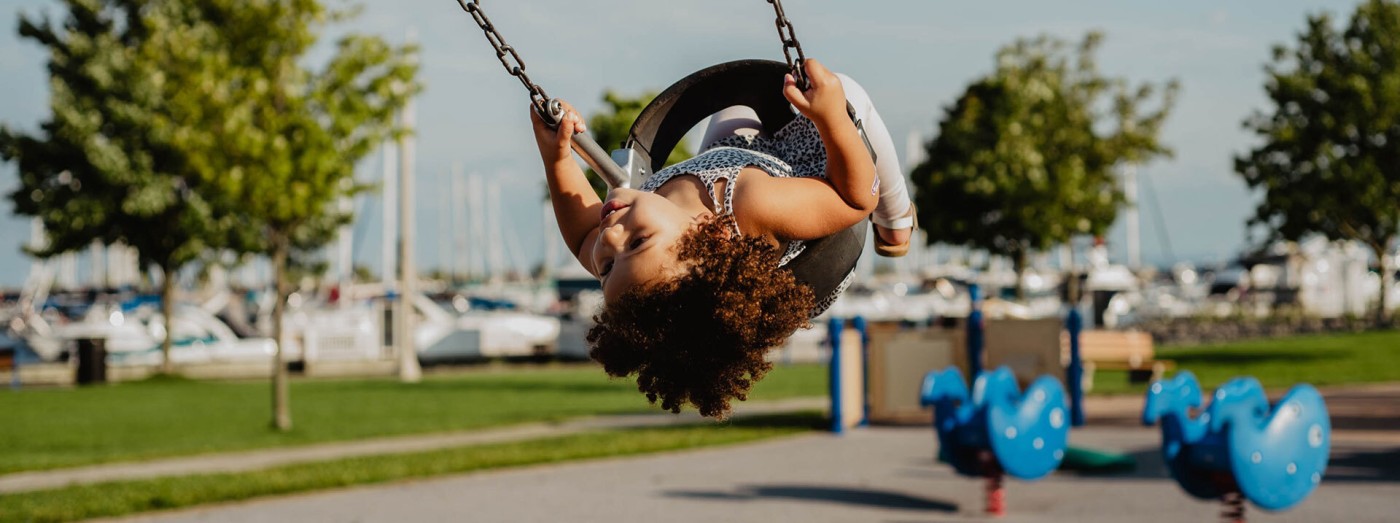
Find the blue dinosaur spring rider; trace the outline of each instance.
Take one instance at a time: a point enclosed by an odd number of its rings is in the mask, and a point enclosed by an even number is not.
[[[1268,511],[1287,510],[1306,498],[1320,483],[1328,461],[1330,446],[1330,421],[1324,400],[1316,389],[1306,384],[1295,385],[1272,409],[1260,383],[1251,377],[1233,379],[1216,390],[1210,405],[1193,419],[1189,411],[1202,408],[1202,391],[1194,375],[1184,370],[1173,379],[1155,382],[1148,392],[1142,418],[1145,425],[1161,423],[1163,457],[1173,477],[1188,494],[1201,499],[1221,499],[1226,506],[1222,516],[1229,521],[1244,521],[1244,499]]]
[[[1033,382],[1022,395],[1012,371],[1005,367],[978,374],[970,392],[958,367],[950,367],[944,370],[928,372],[921,385],[921,404],[934,407],[934,426],[939,442],[938,460],[950,464],[958,473],[966,476],[986,478],[986,513],[999,516],[1005,514],[1005,496],[1002,480],[1004,473],[1025,481],[1039,479],[1058,468],[1065,455],[1070,423],[1065,391],[1059,381],[1049,376],[1042,376]]]

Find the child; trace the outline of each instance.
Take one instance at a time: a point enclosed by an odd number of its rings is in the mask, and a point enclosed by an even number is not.
[[[699,155],[654,173],[639,190],[615,189],[601,203],[571,155],[571,135],[586,130],[581,118],[570,105],[556,131],[530,111],[559,227],[572,253],[602,282],[605,304],[588,336],[592,355],[615,378],[637,374],[638,388],[651,400],[676,413],[685,402],[695,405],[703,416],[726,417],[732,398],[744,400],[751,385],[772,368],[763,356],[831,304],[836,295],[816,297],[781,266],[801,252],[801,243],[847,229],[873,213],[879,253],[895,257],[907,251],[914,214],[888,133],[863,90],[848,78],[832,73],[815,60],[804,60],[811,87],[802,92],[788,74],[783,93],[801,115],[771,137],[761,136],[754,112],[738,106],[713,115]],[[862,120],[879,162],[874,163],[846,109],[848,98]]]

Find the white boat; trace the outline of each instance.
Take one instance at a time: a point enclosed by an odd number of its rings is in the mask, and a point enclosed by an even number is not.
[[[82,320],[54,327],[51,336],[61,344],[67,344],[82,339],[100,338],[104,340],[108,365],[159,365],[163,360],[161,345],[166,333],[165,321],[161,314],[146,308],[125,312],[118,307],[109,305],[94,305]],[[173,337],[170,357],[173,363],[259,362],[270,363],[276,347],[274,341],[268,338],[239,339],[227,325],[199,307],[181,304],[176,306],[172,327]]]
[[[937,290],[902,281],[853,286],[842,294],[823,315],[822,318],[831,317],[846,318],[861,317],[869,321],[898,321],[921,322],[944,316],[966,316],[966,310],[959,311],[959,305],[968,303],[965,296],[960,300],[955,296],[947,295]]]
[[[435,363],[500,358],[553,356],[560,333],[560,323],[557,318],[525,312],[504,310],[467,310],[460,314],[439,304],[421,293],[410,299],[415,315],[414,341],[421,363]],[[385,335],[386,301],[359,300],[352,306],[301,307],[287,314],[283,337],[290,354],[303,354],[307,362],[331,360],[366,360],[391,358],[393,353]]]
[[[463,312],[456,314],[440,306],[425,296],[417,295],[414,301],[414,307],[419,313],[419,330],[415,333],[421,359],[425,356],[451,349],[449,337],[454,334],[477,332],[478,356],[484,358],[544,357],[555,355],[561,328],[559,319],[551,316],[513,310],[480,310],[468,308]]]

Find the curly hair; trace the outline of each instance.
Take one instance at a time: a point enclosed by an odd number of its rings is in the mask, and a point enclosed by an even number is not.
[[[773,367],[765,358],[766,351],[783,343],[794,331],[808,324],[815,301],[811,289],[797,281],[789,270],[779,269],[779,249],[760,238],[729,235],[734,219],[728,214],[707,221],[686,232],[676,245],[677,258],[688,270],[681,276],[652,284],[635,286],[599,312],[587,336],[591,355],[611,377],[624,377],[636,373],[638,388],[654,404],[660,400],[661,407],[677,413],[686,402],[695,406],[704,417],[726,418],[732,397],[744,401],[751,386]]]

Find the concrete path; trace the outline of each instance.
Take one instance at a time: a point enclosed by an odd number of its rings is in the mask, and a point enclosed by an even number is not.
[[[392,522],[407,521],[616,522],[639,521],[692,522],[853,522],[982,521],[982,481],[955,476],[949,467],[933,462],[934,442],[930,429],[881,427],[856,430],[843,436],[814,434],[725,448],[480,473],[231,504],[122,520],[148,522]],[[1127,520],[1139,523],[1218,520],[1219,504],[1190,499],[1169,479],[1157,456],[1160,437],[1156,429],[1115,426],[1075,430],[1071,442],[1080,446],[1129,452],[1139,459],[1139,469],[1132,474],[1100,477],[1058,473],[1036,483],[1009,481],[1007,485],[1008,521],[1045,522],[1116,522]],[[1400,512],[1400,445],[1337,443],[1327,477],[1317,492],[1292,511],[1272,515],[1252,508],[1248,519],[1257,522],[1389,522]]]
[[[566,521],[577,522],[660,521],[674,522],[877,521],[887,522],[984,521],[981,481],[956,476],[948,466],[934,463],[935,439],[927,427],[877,427],[856,430],[842,436],[813,434],[737,446],[666,454],[514,469],[257,500],[126,519],[139,522],[352,521]],[[1160,432],[1139,425],[1140,397],[1089,399],[1090,428],[1076,429],[1070,439],[1077,446],[1130,453],[1138,459],[1139,469],[1127,475],[1093,476],[1059,473],[1034,483],[1008,481],[1009,522],[1108,522],[1129,519],[1137,523],[1219,520],[1219,504],[1190,498],[1168,476],[1159,458]],[[1249,519],[1258,522],[1390,522],[1400,513],[1400,384],[1325,389],[1335,428],[1330,466],[1320,489],[1293,510],[1275,515],[1250,507]]]
[[[558,436],[605,429],[702,423],[703,419],[693,413],[678,415],[659,413],[591,417],[556,423],[537,423],[493,429],[307,445],[303,446],[203,455],[10,474],[0,476],[0,494],[14,493],[107,481],[209,473],[237,472],[264,469],[284,465],[363,456],[419,452],[447,448]],[[823,398],[798,398],[787,400],[741,404],[735,407],[735,417],[774,413],[824,409],[828,402]]]
[[[192,456],[0,475],[0,494],[13,493],[116,480],[256,470],[284,465],[362,456],[428,451],[446,448],[565,435],[600,429],[699,423],[704,421],[692,412],[678,416],[660,413],[592,417],[557,423],[539,423],[484,430],[410,436]],[[1400,383],[1324,389],[1338,442],[1400,446]],[[1089,426],[1138,427],[1142,400],[1139,396],[1091,397],[1085,399]],[[735,410],[736,416],[823,409],[828,406],[826,398],[798,398],[781,401],[738,403]]]

